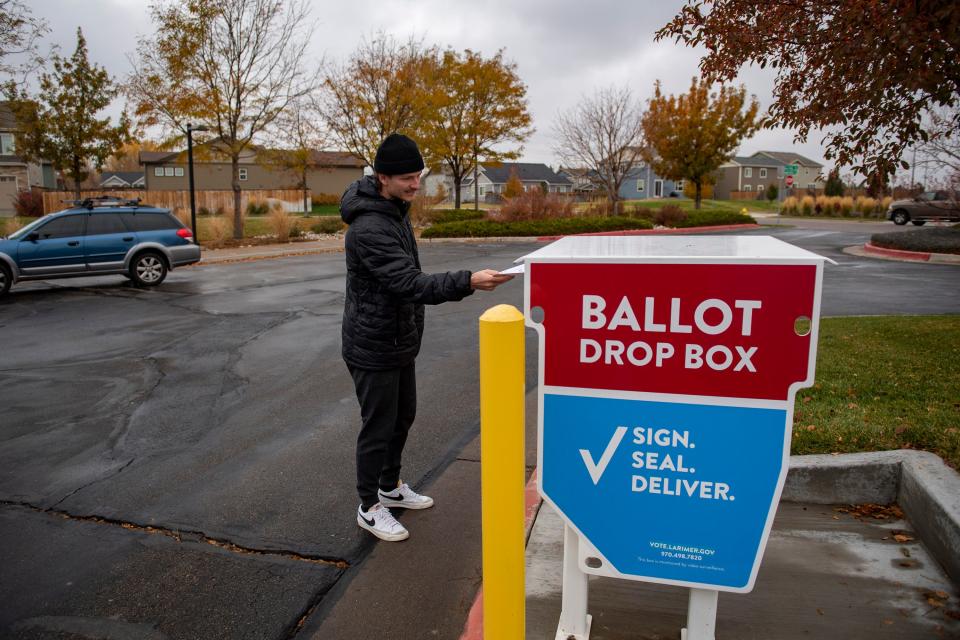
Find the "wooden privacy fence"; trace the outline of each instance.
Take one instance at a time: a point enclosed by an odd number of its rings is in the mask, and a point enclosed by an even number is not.
[[[190,208],[189,191],[101,190],[85,190],[80,192],[82,198],[105,196],[127,199],[140,198],[143,204],[170,209],[176,214],[189,214]],[[303,190],[242,190],[241,195],[241,208],[245,212],[249,203],[266,203],[270,205],[279,202],[287,212],[303,212]],[[195,192],[197,212],[204,208],[212,213],[220,212],[232,215],[234,204],[234,192],[229,190],[199,190]],[[71,201],[75,199],[74,191],[50,191],[43,193],[44,213],[51,213],[66,208],[65,201]]]

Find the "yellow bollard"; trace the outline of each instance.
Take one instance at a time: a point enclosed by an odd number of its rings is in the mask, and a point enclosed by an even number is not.
[[[525,483],[524,434],[525,383],[524,318],[519,310],[509,305],[498,305],[487,310],[479,319],[482,505],[483,595],[483,636],[485,640],[523,640],[525,632],[524,539],[524,487]]]

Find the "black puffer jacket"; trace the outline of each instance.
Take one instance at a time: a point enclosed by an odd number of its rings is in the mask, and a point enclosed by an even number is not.
[[[415,238],[408,217],[409,205],[401,201],[383,198],[379,193],[375,177],[367,176],[349,186],[341,200],[341,217],[350,226],[345,241],[347,273],[345,303],[342,330],[342,355],[347,364],[361,369],[382,370],[402,367],[412,362],[419,352],[424,325],[424,305],[459,300],[473,293],[470,283],[471,272],[467,270],[425,275],[421,270]]]

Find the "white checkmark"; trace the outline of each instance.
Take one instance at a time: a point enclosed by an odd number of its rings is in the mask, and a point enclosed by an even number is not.
[[[591,453],[586,449],[579,450],[588,471],[595,485],[598,483],[620,443],[627,431],[627,427],[619,426],[609,442],[598,463],[594,463]]]

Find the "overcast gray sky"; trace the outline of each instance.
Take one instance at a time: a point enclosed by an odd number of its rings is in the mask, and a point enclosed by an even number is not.
[[[524,147],[523,160],[557,165],[553,152],[552,124],[557,113],[576,104],[582,96],[607,85],[629,86],[635,95],[645,100],[652,95],[655,80],[660,79],[666,93],[683,93],[698,70],[699,51],[669,42],[654,42],[654,33],[684,4],[678,0],[594,0],[589,4],[578,0],[417,0],[349,0],[334,2],[312,1],[312,19],[317,23],[310,43],[312,60],[345,58],[364,37],[382,30],[402,40],[413,34],[429,44],[477,50],[489,57],[502,47],[528,88],[528,98],[536,132]],[[81,26],[88,41],[91,59],[119,78],[131,71],[127,58],[134,51],[138,35],[152,33],[147,0],[27,0],[35,15],[48,21],[51,31],[46,41],[59,44],[62,54],[69,55],[75,46],[75,29]],[[793,150],[823,163],[821,135],[796,144],[791,130],[764,130],[742,144],[739,154],[746,155],[759,150]],[[771,102],[772,72],[746,68],[739,78],[765,109]]]

